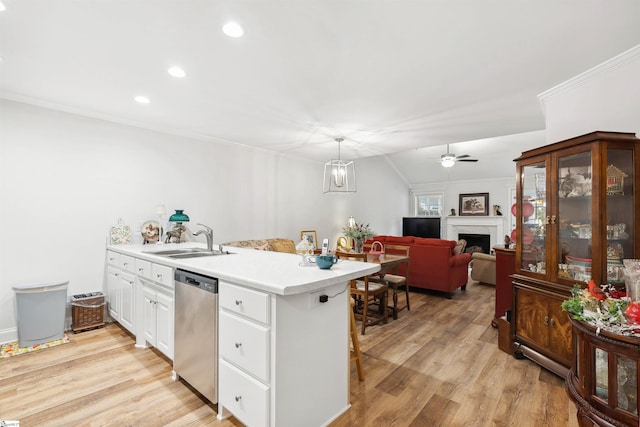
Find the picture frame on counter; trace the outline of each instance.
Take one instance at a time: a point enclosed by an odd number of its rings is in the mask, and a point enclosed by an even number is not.
[[[307,238],[308,242],[312,244],[315,250],[316,249],[318,248],[317,241],[317,234],[315,230],[307,230],[305,231],[301,231],[300,236],[301,240],[303,240],[305,235]]]

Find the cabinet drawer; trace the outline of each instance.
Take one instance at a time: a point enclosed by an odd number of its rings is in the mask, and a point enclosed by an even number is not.
[[[116,252],[107,250],[107,262],[109,265],[113,265],[119,267],[120,267],[120,254]]]
[[[144,277],[148,279],[153,279],[152,274],[152,263],[148,261],[136,258],[135,264],[136,266],[136,274],[140,276]]]
[[[173,269],[170,267],[157,264],[152,264],[151,268],[152,274],[152,280],[164,285],[173,289],[174,278]]]
[[[227,283],[221,281],[219,291],[219,302],[220,306],[232,312],[240,314],[265,324],[270,324],[269,315],[269,294],[241,287]]]
[[[225,311],[221,310],[219,314],[219,344],[220,356],[254,375],[263,381],[269,382],[269,345],[270,333],[269,329]]]
[[[133,273],[137,272],[135,268],[136,266],[135,258],[126,255],[120,254],[120,267],[124,270]]]
[[[219,402],[233,414],[238,419],[243,423],[249,426],[265,426],[269,425],[269,387],[257,381],[221,359],[219,373],[219,387],[220,391]]]

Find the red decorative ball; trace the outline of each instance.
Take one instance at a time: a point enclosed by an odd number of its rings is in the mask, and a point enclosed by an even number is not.
[[[528,201],[524,201],[523,204],[523,216],[528,218],[529,217],[534,214],[534,208],[533,204]],[[517,203],[514,203],[511,208],[511,211],[514,216],[518,215],[517,214]]]
[[[631,301],[625,310],[625,314],[627,315],[628,322],[632,324],[640,324],[640,303],[638,302],[632,302]]]

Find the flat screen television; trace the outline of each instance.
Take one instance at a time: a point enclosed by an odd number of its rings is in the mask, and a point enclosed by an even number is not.
[[[411,236],[429,238],[441,238],[441,217],[403,217],[403,236]]]

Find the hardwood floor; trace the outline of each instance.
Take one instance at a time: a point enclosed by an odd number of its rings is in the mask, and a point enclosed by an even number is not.
[[[351,367],[351,385],[352,409],[333,423],[332,427],[360,426],[462,426],[577,427],[576,410],[565,393],[563,380],[527,360],[517,360],[497,348],[497,331],[490,326],[493,310],[494,288],[470,283],[463,294],[459,290],[451,301],[439,294],[411,293],[411,312],[402,311],[397,320],[368,328],[365,336],[359,335],[364,361],[366,380],[358,381],[355,363]],[[70,335],[71,343],[37,352],[0,360],[0,420],[20,420],[20,426],[241,426],[234,418],[222,421],[216,419],[216,406],[206,403],[182,381],[171,381],[171,363],[155,351],[135,349],[133,338],[116,324],[104,328]]]

